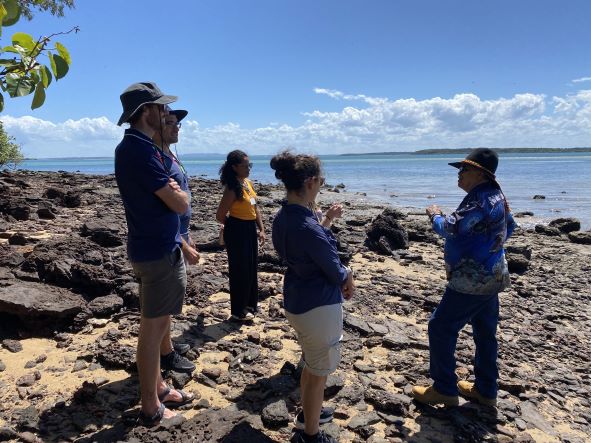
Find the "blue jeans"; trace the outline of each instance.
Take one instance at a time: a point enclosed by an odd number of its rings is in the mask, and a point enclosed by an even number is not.
[[[430,354],[430,374],[434,382],[435,389],[442,394],[452,396],[458,396],[455,354],[456,345],[459,332],[467,323],[471,322],[476,350],[474,362],[475,384],[481,395],[488,398],[496,398],[498,373],[497,362],[498,343],[496,337],[496,332],[499,315],[499,303],[498,294],[490,295],[479,295],[463,294],[447,288],[440,303],[429,320],[428,327]]]

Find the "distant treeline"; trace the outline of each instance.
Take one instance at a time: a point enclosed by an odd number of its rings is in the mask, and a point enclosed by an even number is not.
[[[494,151],[501,153],[552,153],[575,152],[591,152],[591,147],[576,147],[572,148],[494,148]],[[461,149],[427,149],[415,151],[414,154],[447,154],[468,153],[473,149]]]
[[[443,154],[467,154],[474,148],[465,148],[443,149],[424,149],[412,152],[413,151],[397,152],[385,152],[361,153],[341,154],[344,156],[350,156],[365,155],[363,156],[373,155],[377,156],[382,155],[420,155]],[[584,152],[591,152],[591,147],[576,147],[572,148],[494,148],[495,151],[499,153],[561,153]]]

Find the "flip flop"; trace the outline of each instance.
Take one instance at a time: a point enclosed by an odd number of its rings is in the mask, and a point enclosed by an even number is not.
[[[163,418],[165,409],[166,409],[165,405],[162,402],[154,415],[150,416],[146,415],[144,412],[140,411],[137,419],[137,423],[142,426],[149,428],[153,427],[161,422]]]
[[[171,409],[177,408],[186,404],[193,402],[195,399],[195,395],[192,393],[188,393],[179,389],[175,390],[182,396],[180,401],[173,400],[169,400],[165,401],[164,398],[173,390],[168,384],[166,388],[158,397],[162,404]]]

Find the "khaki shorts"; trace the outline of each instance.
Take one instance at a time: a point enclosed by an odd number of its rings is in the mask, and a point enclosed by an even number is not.
[[[187,283],[186,270],[181,249],[177,247],[172,251],[159,260],[144,262],[131,262],[134,272],[140,283],[140,308],[142,316],[148,318],[155,318],[170,315],[177,315],[181,313]]]
[[[326,376],[335,371],[340,361],[340,343],[342,339],[343,325],[343,318],[342,305],[340,303],[315,308],[302,314],[292,314],[286,311],[285,314],[290,324],[297,333],[299,343],[302,349],[304,364],[312,374],[318,376]]]

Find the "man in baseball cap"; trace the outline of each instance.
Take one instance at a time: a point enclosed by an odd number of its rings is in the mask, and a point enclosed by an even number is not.
[[[503,247],[505,242],[516,226],[506,199],[495,177],[498,164],[498,155],[492,149],[478,148],[471,151],[463,161],[448,163],[458,169],[458,186],[467,193],[457,209],[446,217],[436,204],[426,209],[434,231],[445,239],[444,255],[448,284],[441,301],[429,320],[428,329],[430,356],[430,375],[434,382],[431,386],[413,386],[412,396],[421,403],[455,406],[459,403],[458,394],[488,406],[496,406],[498,372],[497,357],[498,348],[496,333],[499,317],[499,294],[510,285],[509,274]],[[459,332],[467,323],[471,323],[476,349],[474,364],[475,383],[462,380],[458,382],[455,370],[455,349]]]
[[[123,111],[117,125],[129,122],[130,128],[125,130],[123,139],[115,150],[115,175],[124,206],[128,229],[128,256],[136,277],[140,284],[140,306],[141,314],[136,361],[138,369],[141,395],[141,411],[138,419],[139,423],[150,427],[176,414],[166,408],[176,407],[194,400],[194,396],[167,386],[163,381],[160,370],[160,346],[170,327],[170,316],[180,314],[186,287],[186,270],[180,246],[179,217],[189,209],[189,195],[180,188],[182,178],[172,167],[172,160],[153,144],[152,138],[156,132],[162,130],[167,111],[166,105],[176,101],[177,97],[166,95],[152,82],[143,82],[130,85],[120,96]]]

